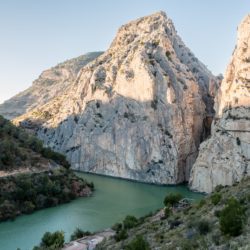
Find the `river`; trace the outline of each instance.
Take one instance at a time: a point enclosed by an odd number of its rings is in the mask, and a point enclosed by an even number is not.
[[[65,232],[65,237],[67,242],[72,232],[78,227],[84,230],[94,231],[104,229],[111,226],[115,223],[122,220],[127,215],[134,215],[138,217],[142,216],[163,206],[162,202],[167,193],[174,192],[180,192],[186,197],[196,199],[200,199],[202,195],[188,190],[186,186],[159,186],[106,177],[88,174],[78,173],[78,175],[90,181],[94,182],[95,186],[95,191],[92,197],[77,199],[69,203],[55,207],[41,210],[29,215],[25,215],[18,217],[13,221],[9,221],[0,223],[0,250],[15,250],[19,248],[22,250],[32,250],[33,246],[39,244],[41,238],[46,231],[51,231],[61,230]]]

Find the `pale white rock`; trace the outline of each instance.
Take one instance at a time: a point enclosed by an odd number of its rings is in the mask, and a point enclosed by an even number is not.
[[[250,176],[250,15],[248,15],[239,26],[237,44],[226,72],[217,96],[215,105],[216,111],[216,118],[213,125],[211,138],[201,144],[199,155],[192,169],[190,180],[190,185],[192,189],[208,193],[213,191],[217,185],[232,185],[236,182],[238,182],[245,176]]]
[[[76,78],[79,71],[82,67],[102,54],[102,52],[92,52],[64,62],[59,64],[54,67],[44,71],[39,77],[39,78],[34,81],[32,86],[26,90],[18,94],[0,105],[0,114],[8,119],[12,119],[25,113],[35,108],[45,104],[55,97],[60,95]]]
[[[200,142],[204,136],[203,125],[206,117],[213,116],[213,95],[218,86],[218,81],[184,44],[178,35],[171,20],[162,11],[155,14],[141,18],[121,27],[110,47],[105,53],[81,69],[76,81],[72,82],[68,89],[58,97],[14,120],[15,123],[32,130],[44,141],[45,145],[65,154],[70,162],[73,169],[152,183],[171,184],[182,182],[189,179],[190,169],[196,158]]]

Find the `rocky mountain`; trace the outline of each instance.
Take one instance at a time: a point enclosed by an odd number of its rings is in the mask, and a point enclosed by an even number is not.
[[[233,53],[231,61],[225,74],[225,77],[218,92],[215,105],[216,115],[212,128],[212,135],[210,139],[201,144],[198,158],[192,170],[190,181],[191,188],[203,192],[212,192],[217,185],[231,185],[239,181],[245,176],[250,175],[250,14],[242,22],[238,28],[238,34],[237,45]]]
[[[34,108],[39,107],[45,104],[54,98],[58,96],[75,80],[80,69],[88,63],[98,57],[103,52],[92,52],[64,62],[59,64],[51,69],[46,70],[40,75],[38,79],[34,81],[32,86],[26,90],[18,94],[12,98],[0,105],[0,114],[8,119],[12,119],[25,113]]]
[[[128,23],[120,28],[109,49],[94,61],[88,64],[81,69],[76,80],[71,82],[62,94],[53,98],[44,105],[38,107],[15,119],[15,123],[25,128],[36,132],[37,136],[48,146],[66,155],[71,164],[73,169],[153,183],[170,184],[180,183],[189,179],[190,169],[196,158],[200,143],[209,133],[211,118],[214,114],[213,107],[213,98],[218,87],[218,81],[211,73],[194,55],[185,45],[177,33],[171,20],[162,11]]]

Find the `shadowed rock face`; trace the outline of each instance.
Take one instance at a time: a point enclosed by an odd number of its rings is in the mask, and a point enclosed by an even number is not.
[[[225,77],[218,92],[215,105],[216,113],[216,118],[213,125],[212,131],[212,135],[210,139],[201,144],[199,155],[196,162],[193,167],[191,174],[190,183],[191,188],[203,192],[212,192],[217,185],[231,185],[239,181],[245,176],[250,175],[250,15],[248,15],[239,26],[238,31],[237,47],[234,52],[230,63],[225,74]]]
[[[59,95],[75,80],[80,69],[88,63],[98,57],[103,52],[92,52],[64,62],[59,64],[51,69],[46,70],[40,75],[38,79],[34,81],[32,86],[26,90],[13,97],[0,105],[0,114],[8,119],[12,119],[25,113],[35,108],[45,104],[51,100]]]
[[[15,119],[15,123],[32,130],[43,140],[45,144],[60,152],[66,154],[74,169],[153,183],[170,184],[178,183],[188,180],[190,169],[195,160],[200,142],[203,135],[203,125],[205,117],[213,115],[213,97],[218,86],[217,80],[184,44],[177,34],[172,22],[165,13],[161,12],[131,22],[121,27],[110,47],[105,53],[81,69],[76,81],[72,82],[64,93],[45,104]]]

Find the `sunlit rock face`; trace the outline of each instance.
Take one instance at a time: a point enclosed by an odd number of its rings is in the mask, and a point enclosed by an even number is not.
[[[59,95],[75,80],[80,69],[88,63],[98,57],[103,52],[91,52],[73,59],[61,63],[54,67],[44,71],[39,77],[38,79],[34,81],[32,86],[24,91],[13,97],[0,105],[0,114],[8,119],[12,119],[25,113],[35,108],[45,104],[55,97]]]
[[[216,118],[213,125],[211,138],[203,143],[201,145],[198,158],[192,169],[190,180],[190,185],[192,189],[204,192],[212,192],[217,185],[231,185],[239,181],[245,176],[250,175],[250,15],[248,15],[239,26],[238,33],[237,45],[233,53],[231,61],[225,74],[225,77],[218,92],[215,105],[216,113]]]
[[[178,35],[171,20],[164,13],[160,12],[131,22],[121,27],[109,49],[95,60],[82,68],[77,78],[64,93],[42,106],[33,110],[14,120],[14,122],[34,131],[43,140],[45,144],[60,152],[65,153],[73,169],[153,183],[168,184],[174,184],[188,180],[191,167],[195,160],[200,142],[204,136],[203,125],[207,117],[213,116],[213,97],[218,87],[217,80],[184,44]]]

